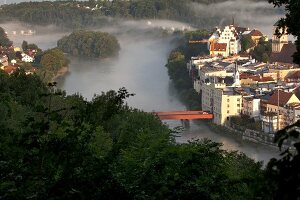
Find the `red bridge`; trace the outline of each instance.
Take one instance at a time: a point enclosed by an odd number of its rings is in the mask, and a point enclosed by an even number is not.
[[[172,120],[174,119],[185,120],[204,119],[213,119],[213,114],[203,111],[173,111],[169,112],[154,112],[152,113],[156,115],[162,120]]]

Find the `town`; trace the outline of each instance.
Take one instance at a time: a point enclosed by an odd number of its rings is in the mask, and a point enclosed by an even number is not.
[[[10,75],[14,73],[18,70],[23,70],[26,75],[36,74],[45,82],[53,81],[57,78],[67,73],[68,69],[68,60],[64,55],[62,51],[57,48],[48,49],[44,51],[35,44],[28,43],[27,41],[23,40],[21,47],[16,47],[8,37],[10,34],[0,27],[0,69],[6,73]],[[35,34],[35,31],[28,30],[30,31],[28,32],[21,31],[21,37],[25,39],[25,36]],[[19,37],[15,31],[13,31],[13,36]]]
[[[268,41],[267,37],[258,30],[235,26],[233,22],[222,30],[217,28],[208,40],[190,41],[191,44],[201,42],[207,42],[210,56],[202,57],[192,57],[187,65],[189,71],[194,83],[194,88],[201,96],[202,110],[213,114],[213,123],[226,127],[234,131],[240,131],[244,139],[248,139],[256,142],[273,145],[274,136],[275,132],[285,127],[294,123],[300,119],[300,89],[299,91],[300,70],[299,66],[294,63],[292,55],[296,52],[296,48],[294,44],[288,40],[288,35],[284,33],[279,37],[276,35],[277,23],[273,26],[272,47],[272,52],[268,62],[259,62],[250,56],[249,52],[258,44],[260,40]],[[254,46],[242,52],[241,38],[246,35],[252,39]]]

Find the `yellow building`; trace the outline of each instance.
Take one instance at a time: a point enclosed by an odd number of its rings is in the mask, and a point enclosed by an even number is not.
[[[259,41],[263,36],[263,35],[259,30],[253,29],[250,33],[251,39],[255,42],[256,46],[259,42]]]
[[[288,76],[292,75],[294,72],[299,71],[300,71],[300,68],[290,68],[284,67],[286,68],[279,68],[273,67],[269,69],[269,73],[276,73],[279,80],[282,81]]]
[[[240,115],[242,106],[242,95],[239,94],[235,92],[234,88],[226,88],[222,89],[217,89],[214,96],[214,106],[213,113],[214,117],[213,122],[219,125],[224,125],[228,123],[229,123],[230,117]]]
[[[16,52],[20,51],[21,53],[21,48],[19,47],[14,47],[14,52]]]
[[[233,87],[226,87],[226,83],[216,83],[212,84],[208,83],[210,84],[204,84],[202,88],[202,108],[204,111],[208,111],[212,113],[213,113],[214,117],[213,122],[219,125],[224,125],[229,122],[230,118],[231,117],[240,115],[242,107],[242,95],[238,94]]]

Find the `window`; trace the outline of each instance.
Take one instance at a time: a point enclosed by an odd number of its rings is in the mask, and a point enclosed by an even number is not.
[[[240,104],[237,104],[237,107],[240,107]]]
[[[231,111],[227,110],[227,114],[229,114],[229,112]]]
[[[227,102],[231,101],[229,100],[231,99],[227,99]]]
[[[230,106],[228,103],[227,105],[228,109]]]

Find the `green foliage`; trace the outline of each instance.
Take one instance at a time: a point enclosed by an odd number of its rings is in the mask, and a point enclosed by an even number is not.
[[[187,61],[191,56],[206,55],[208,54],[207,43],[202,43],[190,44],[189,41],[192,40],[201,40],[205,39],[209,37],[209,32],[205,30],[199,30],[195,31],[187,32],[179,38],[178,43],[178,47],[170,53],[166,66],[168,69],[168,74],[179,94],[179,97],[183,103],[187,106],[188,109],[201,109],[201,97],[193,88],[193,79],[190,75],[187,69],[186,64]]]
[[[28,42],[24,40],[23,41],[22,43],[21,47],[22,45],[22,50],[25,51],[28,49]]]
[[[264,41],[264,38],[261,38],[258,44],[254,49],[254,50],[250,52],[251,56],[257,60],[261,62],[263,62],[267,63],[269,60],[270,56],[272,52],[272,46],[271,41]]]
[[[44,82],[48,82],[52,80],[56,75],[61,68],[66,67],[68,66],[69,62],[69,61],[61,50],[57,48],[52,48],[54,49],[50,49],[43,52],[38,52],[36,56],[36,60],[34,64],[38,66],[39,68],[38,74],[42,79]]]
[[[256,130],[257,131],[261,131],[261,121],[256,121],[252,118],[248,118],[250,117],[244,115],[240,116],[234,116],[230,118],[231,123],[237,127],[241,128],[243,132],[246,129]]]
[[[120,46],[116,38],[113,36],[107,33],[102,32],[86,31],[76,31],[78,32],[74,32],[68,36],[66,36],[59,40],[57,44],[58,44],[58,48],[62,49],[65,52],[75,55],[99,58],[105,58],[114,56],[118,55],[119,49],[120,51]]]
[[[248,35],[243,35],[241,39],[241,43],[242,51],[244,52],[251,48],[255,46],[255,42],[252,40],[251,35],[247,34]]]
[[[83,7],[77,7],[77,4],[83,6],[81,2],[64,1],[66,2],[60,1],[52,2],[49,1],[45,2],[25,2],[17,4],[12,4],[3,6],[1,10],[0,15],[2,19],[16,19],[19,21],[33,24],[42,25],[48,25],[52,24],[66,28],[80,28],[84,26],[91,26],[95,25],[98,18],[98,12],[90,12],[92,11]]]
[[[278,159],[273,158],[268,164],[267,169],[267,176],[269,183],[273,185],[274,194],[274,198],[279,199],[287,200],[288,199],[298,199],[300,196],[299,188],[300,186],[300,176],[299,178],[300,170],[300,150],[299,133],[299,129],[300,121],[297,121],[295,124],[288,126],[281,130],[276,133],[275,138],[275,142],[278,143],[278,147],[282,150],[281,157],[282,158]],[[288,139],[293,140],[295,149],[293,151],[290,149],[283,146],[284,141]]]
[[[261,165],[243,155],[236,152],[227,152],[221,149],[221,145],[207,140],[193,142],[186,144],[176,144],[170,130],[154,115],[129,108],[125,103],[125,99],[133,95],[122,88],[118,92],[112,91],[95,96],[92,101],[87,101],[79,95],[66,96],[64,92],[55,89],[55,83],[48,84],[48,89],[37,76],[26,76],[22,70],[10,76],[0,72],[0,178],[0,199],[7,199],[176,199],[253,199],[261,196],[262,183],[261,179],[262,175]]]
[[[9,47],[13,44],[12,41],[9,40],[3,28],[1,26],[0,29],[0,46],[5,47]]]
[[[206,30],[198,30],[194,31],[186,32],[183,39],[179,45],[179,49],[183,52],[186,58],[187,59],[191,58],[191,57],[207,55],[209,54],[208,45],[207,43],[189,43],[190,40],[203,40],[209,38],[210,34],[210,32]]]
[[[206,5],[225,2],[227,0],[216,0],[212,1],[204,0],[133,0],[124,1],[126,0],[100,1],[91,0],[89,1],[55,1],[33,2],[25,2],[17,4],[3,5],[0,11],[0,20],[16,20],[32,24],[46,25],[53,24],[65,28],[78,29],[86,27],[92,27],[106,25],[110,25],[112,22],[111,17],[117,18],[136,19],[164,19],[182,21],[203,28],[210,28],[219,25],[224,18],[223,14],[218,15],[213,18],[195,10],[192,3],[194,2]],[[256,8],[261,10],[265,13],[273,13],[277,10],[270,9],[266,10],[266,7]],[[228,24],[232,17],[228,17],[227,22]],[[250,0],[255,2],[258,0]]]

